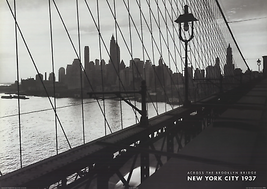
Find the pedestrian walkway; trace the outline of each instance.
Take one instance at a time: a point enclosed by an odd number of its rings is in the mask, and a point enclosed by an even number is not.
[[[157,172],[142,183],[138,188],[143,189],[153,188],[154,189],[160,188],[177,189],[213,188],[220,189],[231,188],[236,189],[240,188],[245,189],[251,187],[255,187],[263,189],[267,187],[267,107],[267,78],[258,84],[244,96],[234,104],[229,104],[229,108],[217,117],[213,122],[213,126],[203,131],[184,148],[178,154],[184,156],[174,156]]]

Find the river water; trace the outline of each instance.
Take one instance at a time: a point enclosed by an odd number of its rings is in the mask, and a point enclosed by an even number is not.
[[[130,106],[124,102],[109,99],[98,103],[93,99],[84,99],[84,121],[82,119],[82,108],[80,99],[66,98],[60,98],[56,99],[57,113],[63,129],[62,129],[58,121],[55,125],[55,115],[52,109],[48,98],[31,96],[26,100],[20,100],[20,108],[21,114],[20,119],[21,127],[22,161],[23,167],[51,156],[56,155],[56,126],[57,124],[58,154],[69,149],[70,149],[66,139],[63,133],[64,130],[71,145],[73,147],[83,144],[83,122],[84,126],[85,142],[91,141],[105,135],[105,129],[108,135],[110,132],[108,125],[113,132],[129,126],[137,122],[135,114]],[[18,99],[0,99],[0,171],[4,174],[20,168],[19,122],[18,111]],[[163,103],[147,103],[148,112],[148,116],[152,117],[171,109],[172,107]],[[138,102],[131,102],[134,104],[141,109],[141,104]],[[105,123],[103,112],[105,113],[108,124]],[[102,108],[102,112],[99,106],[99,103]],[[54,103],[54,98],[50,100]],[[136,113],[139,118],[141,117]],[[1,96],[5,94],[0,94]]]

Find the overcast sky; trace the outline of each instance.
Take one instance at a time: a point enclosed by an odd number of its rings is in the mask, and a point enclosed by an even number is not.
[[[259,57],[262,61],[262,56],[267,54],[267,0],[220,0],[221,5],[228,20],[239,45],[251,69],[256,71],[258,68],[256,62]],[[31,52],[40,72],[44,75],[44,72],[51,72],[51,59],[48,12],[47,0],[18,0],[17,3],[17,11],[18,21]],[[5,0],[0,0],[0,83],[14,82],[16,79],[16,68],[14,30],[14,21]],[[57,74],[58,69],[72,63],[73,59],[77,57],[70,43],[54,7],[52,7],[54,50],[56,52],[54,57],[56,66],[55,71]],[[98,47],[98,41],[97,32],[93,24],[92,20],[88,20],[90,16],[83,1],[81,1],[80,9],[81,37],[81,51],[85,45],[89,45],[90,49],[90,59],[93,60],[100,57],[97,51]],[[77,51],[78,51],[76,16],[75,13],[75,0],[56,0],[58,6],[67,25]],[[19,56],[20,78],[24,78],[35,77],[36,72],[23,43],[19,36]],[[101,8],[101,28],[103,32],[103,37],[109,47],[109,41],[112,34],[114,34],[114,22],[110,22],[111,14],[105,13]],[[120,9],[126,9],[122,4],[117,3],[118,18],[121,23],[125,23],[125,29],[127,29],[128,18],[127,15],[120,15]],[[95,16],[96,14],[95,0],[88,0],[94,11]],[[135,57],[142,57],[142,52],[134,49]],[[107,53],[103,53],[102,58],[108,61],[108,57]],[[120,45],[121,51],[126,48],[121,41]],[[107,7],[106,3],[99,6],[102,7]],[[14,2],[10,0],[12,7]],[[104,3],[105,1],[100,0],[100,3]],[[102,46],[104,52],[106,47]],[[128,64],[129,59],[124,63]]]

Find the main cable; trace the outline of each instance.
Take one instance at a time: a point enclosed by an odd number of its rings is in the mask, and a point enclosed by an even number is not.
[[[235,38],[228,22],[224,14],[219,2],[217,1],[219,0],[215,0],[216,3],[218,7],[223,18],[228,29],[235,44],[245,64],[249,72],[250,70],[250,69],[247,63],[245,58],[244,57],[238,44]]]

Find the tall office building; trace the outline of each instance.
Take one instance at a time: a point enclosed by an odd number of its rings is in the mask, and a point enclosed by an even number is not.
[[[219,57],[216,57],[214,68],[214,78],[220,78],[221,76],[220,61]]]
[[[111,70],[110,71],[109,77],[111,84],[114,84],[116,81],[116,79],[119,73],[120,57],[120,50],[119,46],[115,40],[114,36],[112,35],[110,42],[110,62],[109,62]]]
[[[110,59],[111,63],[113,63],[114,64],[116,68],[118,68],[120,61],[120,50],[119,46],[115,40],[114,36],[112,35],[110,42]]]
[[[196,68],[194,74],[194,79],[204,79],[204,72],[205,74],[204,70],[200,70],[199,68]]]
[[[90,47],[86,46],[84,48],[84,61],[85,69],[88,67],[90,59],[89,54],[89,48]]]
[[[55,76],[54,72],[51,72],[49,75],[49,79],[48,80],[52,82],[55,81]]]
[[[217,57],[215,61],[215,65],[213,66],[211,65],[206,67],[206,78],[211,79],[216,79],[220,78],[221,74],[220,65],[220,59]]]
[[[226,63],[227,64],[233,64],[233,60],[232,49],[229,43],[227,50],[227,53],[226,58],[227,56]]]
[[[67,83],[68,89],[80,89],[81,87],[81,74],[80,76],[81,72],[80,61],[79,59],[74,59],[72,65],[67,65],[66,74],[67,79]]]
[[[39,73],[40,74],[36,74],[35,80],[38,81],[43,81],[43,75]]]
[[[234,66],[233,61],[232,48],[230,47],[230,43],[227,49],[226,62],[226,63],[224,67],[224,75],[226,76],[230,76],[234,75]]]
[[[66,82],[65,79],[66,79],[65,72],[65,68],[63,67],[62,66],[59,70],[58,77],[59,75],[59,82],[61,83],[65,83]]]

